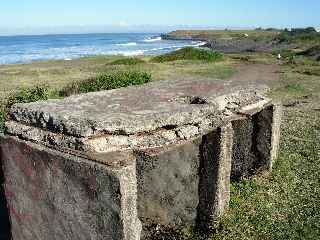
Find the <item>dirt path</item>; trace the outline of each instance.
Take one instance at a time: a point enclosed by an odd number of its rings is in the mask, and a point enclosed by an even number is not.
[[[269,86],[271,86],[276,83],[279,82],[280,78],[280,66],[275,64],[269,64],[271,65],[263,64],[241,64],[236,66],[237,72],[230,78],[227,80],[231,80],[235,82],[242,82],[256,84],[265,84]]]

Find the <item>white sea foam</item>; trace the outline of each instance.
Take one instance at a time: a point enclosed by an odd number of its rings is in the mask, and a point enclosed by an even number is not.
[[[118,44],[115,45],[119,46],[135,46],[138,44],[135,42],[131,42],[130,43]]]
[[[131,56],[144,55],[144,53],[148,50],[134,50],[132,51],[110,51],[106,52],[106,55],[116,55]]]
[[[71,59],[76,59],[82,57],[96,55],[122,55],[126,56],[145,55],[152,55],[161,54],[176,50],[187,46],[198,47],[202,46],[205,42],[195,41],[162,41],[161,37],[152,37],[148,34],[143,36],[139,35],[137,36],[133,35],[129,37],[124,37],[121,35],[107,35],[106,39],[102,43],[100,38],[96,40],[94,36],[88,34],[88,39],[78,38],[77,34],[64,37],[63,41],[55,41],[60,36],[42,36],[36,37],[30,44],[28,38],[20,37],[18,42],[15,36],[11,39],[6,39],[4,40],[10,44],[2,44],[0,36],[0,64],[23,63],[28,63],[34,61],[57,59],[69,61]],[[47,44],[43,47],[42,43],[44,40]]]
[[[195,46],[200,47],[206,44],[206,42],[199,42],[194,45]]]
[[[144,39],[144,42],[153,42],[160,41],[163,39],[160,37],[150,37],[146,39]]]

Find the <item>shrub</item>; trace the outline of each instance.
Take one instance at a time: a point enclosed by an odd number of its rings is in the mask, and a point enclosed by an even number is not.
[[[146,62],[139,58],[126,58],[122,59],[119,59],[114,61],[108,64],[111,65],[136,65],[145,63]]]
[[[125,71],[127,72],[103,73],[96,77],[91,78],[83,81],[78,82],[74,82],[62,89],[59,94],[61,96],[69,96],[73,94],[93,92],[103,90],[108,90],[135,85],[140,85],[151,81],[151,76],[149,73],[137,71]]]
[[[46,100],[49,98],[49,94],[48,87],[44,86],[36,86],[36,87],[28,89],[23,89],[17,92],[12,93],[7,99],[1,107],[0,105],[0,132],[4,130],[4,123],[6,119],[7,114],[9,110],[12,106],[13,105],[17,103],[26,103],[33,102],[41,100]]]
[[[291,29],[291,31],[290,31],[287,29],[286,29],[279,34],[278,38],[279,42],[285,42],[290,43],[300,41],[320,41],[320,35],[314,28],[310,27],[308,28],[301,28]]]
[[[17,103],[25,103],[34,102],[42,100],[47,100],[49,97],[49,90],[47,86],[36,86],[36,87],[28,89],[23,89],[10,95],[7,100],[5,106],[6,109],[8,109],[13,105]]]
[[[298,83],[290,83],[292,84],[288,84],[284,86],[284,89],[288,91],[295,92],[304,92],[305,88],[300,84]]]
[[[200,60],[208,62],[211,62],[219,60],[223,57],[220,53],[212,51],[212,50],[201,49],[190,47],[186,47],[179,50],[169,53],[157,56],[151,59],[152,62],[158,62],[158,63],[174,61],[179,60]]]

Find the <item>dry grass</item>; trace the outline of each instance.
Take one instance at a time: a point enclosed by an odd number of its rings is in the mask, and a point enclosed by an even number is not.
[[[29,64],[15,65],[0,65],[0,98],[3,98],[8,92],[37,85],[46,85],[55,89],[61,89],[72,82],[85,80],[96,76],[102,73],[106,73],[118,71],[125,71],[129,70],[146,71],[152,74],[154,80],[176,79],[185,78],[191,78],[197,76],[197,69],[201,69],[202,75],[211,78],[224,78],[229,76],[233,73],[232,68],[232,63],[227,60],[217,63],[208,63],[196,61],[189,61],[187,62],[181,61],[169,63],[155,63],[147,62],[134,65],[112,65],[115,60],[126,59],[122,57],[102,56],[90,57],[69,61],[57,61],[37,62]],[[147,61],[151,58],[146,57],[142,59]]]

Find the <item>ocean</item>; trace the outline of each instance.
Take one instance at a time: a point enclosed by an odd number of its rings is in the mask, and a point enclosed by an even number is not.
[[[161,39],[160,34],[140,33],[103,33],[99,34],[72,34],[50,35],[18,36],[0,36],[0,64],[5,64],[28,63],[35,61],[50,60],[70,60],[86,56],[99,55],[122,55],[126,56],[145,55],[155,55],[164,53],[179,49],[186,46],[200,46],[204,43],[196,41],[185,41],[165,40]]]

